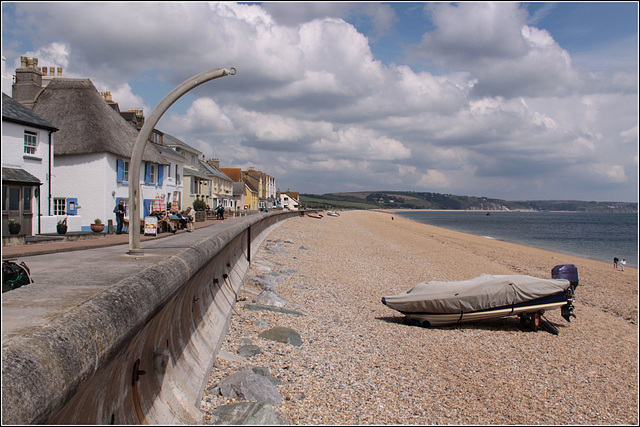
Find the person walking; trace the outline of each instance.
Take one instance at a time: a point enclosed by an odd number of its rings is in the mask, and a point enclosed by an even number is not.
[[[124,200],[120,199],[118,204],[115,206],[113,211],[116,215],[116,224],[117,222],[116,234],[122,234],[122,232],[124,221],[125,208],[124,207]]]
[[[617,257],[614,257],[613,261],[614,265],[615,270],[616,269],[618,268],[618,264],[619,260]]]
[[[623,258],[621,262],[620,260],[620,263],[622,271],[624,271],[624,268],[626,264],[626,260]]]

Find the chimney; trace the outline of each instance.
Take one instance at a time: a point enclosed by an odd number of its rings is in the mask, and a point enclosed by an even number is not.
[[[204,154],[202,156],[202,162],[206,162],[206,158]]]
[[[63,68],[61,67],[57,67],[57,77],[62,77],[63,72]]]
[[[21,67],[16,69],[15,76],[15,82],[12,87],[12,98],[17,101],[30,108],[33,104],[37,96],[42,89],[42,73],[38,66],[38,59],[21,56]]]
[[[208,160],[208,163],[214,166],[219,169],[220,167],[220,160],[218,159],[212,159]]]

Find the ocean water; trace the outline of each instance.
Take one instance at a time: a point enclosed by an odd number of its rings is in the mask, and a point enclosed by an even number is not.
[[[491,212],[489,216],[484,212],[462,211],[410,211],[394,213],[399,216],[423,223],[467,233],[572,255],[613,263],[613,258],[617,256],[621,260],[625,258],[628,266],[638,268],[638,215],[634,213],[543,212]]]

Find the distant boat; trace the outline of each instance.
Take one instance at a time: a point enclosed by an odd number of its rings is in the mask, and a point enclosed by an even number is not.
[[[338,213],[334,211],[328,211],[327,214],[327,216],[331,216],[336,217],[340,216],[339,213]]]
[[[410,323],[425,326],[441,326],[514,315],[520,316],[522,322],[529,325],[533,329],[542,328],[557,335],[559,331],[542,317],[544,311],[562,308],[562,317],[569,321],[573,314],[574,291],[578,284],[577,268],[572,264],[555,266],[552,270],[552,279],[544,279],[523,275],[484,275],[464,281],[433,281],[419,283],[407,292],[381,298],[383,304],[405,315]]]
[[[307,216],[313,218],[318,219],[322,219],[323,217],[323,215],[319,214],[307,214]]]
[[[488,211],[486,214],[486,216],[490,216],[491,215]]]

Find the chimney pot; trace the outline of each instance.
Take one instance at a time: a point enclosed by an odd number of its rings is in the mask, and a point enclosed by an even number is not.
[[[39,69],[38,64],[38,58],[33,58],[33,66],[35,69]]]
[[[47,67],[42,67],[42,72],[43,76],[47,76],[47,71],[48,71]]]
[[[49,72],[50,72],[50,76],[53,77],[55,76],[55,67],[50,67]]]
[[[58,77],[62,77],[63,69],[62,67],[58,67],[57,69],[58,73]]]
[[[21,56],[21,68],[26,68],[27,66],[27,57],[25,56]]]

